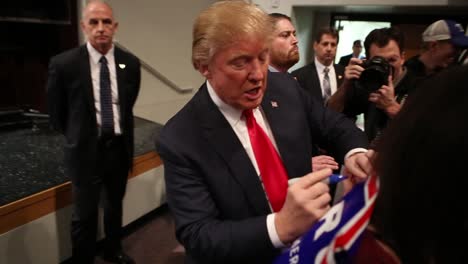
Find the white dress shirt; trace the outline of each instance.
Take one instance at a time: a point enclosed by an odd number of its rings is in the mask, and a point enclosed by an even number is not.
[[[101,114],[100,91],[100,69],[101,65],[99,61],[103,55],[99,52],[88,42],[86,46],[89,54],[89,59],[93,89],[94,103],[96,111],[96,115],[97,123],[99,130],[101,126]],[[112,96],[112,107],[113,111],[114,131],[115,134],[118,135],[122,134],[120,124],[119,98],[117,84],[117,80],[115,63],[114,50],[114,44],[105,56],[108,62],[108,66],[109,70],[111,86]]]
[[[331,95],[333,95],[337,90],[337,82],[335,69],[333,65],[333,62],[330,66],[326,66],[322,64],[318,61],[316,57],[315,58],[315,64],[318,76],[319,76],[321,91],[322,89],[322,95],[325,94],[323,86],[324,76],[324,71],[325,67],[329,67],[329,71],[328,73],[330,81]]]

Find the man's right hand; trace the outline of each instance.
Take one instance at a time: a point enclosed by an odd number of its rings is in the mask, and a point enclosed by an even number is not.
[[[316,156],[312,157],[311,161],[312,165],[312,170],[313,172],[321,170],[327,168],[331,168],[329,169],[335,170],[339,169],[339,164],[335,161],[333,157],[326,155],[318,155],[320,156]]]
[[[319,171],[310,173],[302,177],[289,187],[285,203],[282,209],[275,215],[275,226],[279,239],[285,244],[290,243],[310,229],[310,227],[328,211],[330,207],[329,203],[331,200],[328,184],[322,182],[332,174],[332,169],[324,169]]]
[[[345,68],[344,79],[341,85],[338,89],[329,99],[326,106],[338,112],[343,112],[346,104],[345,99],[345,95],[347,90],[351,89],[352,85],[354,79],[359,79],[364,69],[362,66],[363,60],[356,58],[351,58],[348,64]]]
[[[361,66],[363,62],[363,60],[356,58],[351,58],[349,62],[348,66],[345,67],[345,80],[347,80],[358,79],[361,75],[361,74],[364,70],[365,69]]]

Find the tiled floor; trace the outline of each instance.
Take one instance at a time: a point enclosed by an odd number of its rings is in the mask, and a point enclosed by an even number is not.
[[[167,206],[164,206],[155,212],[148,215],[143,220],[144,223],[137,223],[137,225],[127,237],[123,241],[123,246],[127,253],[135,259],[136,263],[143,264],[149,263],[154,264],[180,264],[184,263],[184,253],[183,249],[176,240],[175,235],[175,228],[173,218]]]
[[[125,231],[129,234],[123,239],[123,246],[126,253],[134,258],[137,264],[180,264],[184,263],[184,254],[183,247],[178,244],[175,237],[175,230],[173,218],[167,206],[163,206],[155,211],[150,213],[141,219],[127,227]],[[102,263],[106,263],[99,258],[98,264]]]
[[[171,213],[165,205],[148,214],[125,228],[126,235],[123,240],[123,247],[125,252],[135,260],[137,264],[180,264],[184,263],[184,248],[175,240],[174,222]],[[96,257],[95,264],[105,264],[110,263],[103,260],[99,257]],[[69,263],[69,260],[61,264]]]

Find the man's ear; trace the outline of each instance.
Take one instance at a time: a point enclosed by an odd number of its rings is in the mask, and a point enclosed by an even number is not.
[[[85,23],[82,19],[80,22],[80,27],[83,33],[85,33],[85,24],[83,23]]]
[[[198,69],[201,74],[207,79],[211,78],[211,73],[207,64],[201,64],[199,68]]]

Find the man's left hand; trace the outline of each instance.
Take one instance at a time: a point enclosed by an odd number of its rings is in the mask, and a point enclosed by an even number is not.
[[[395,95],[395,91],[392,76],[388,76],[388,85],[384,85],[378,90],[376,92],[370,93],[369,97],[369,101],[375,103],[376,107],[383,110],[392,118],[399,112],[400,108],[400,104],[396,100]]]
[[[374,158],[375,153],[373,150],[369,150],[366,152],[362,152],[354,154],[349,157],[345,160],[345,170],[344,175],[348,176],[347,182],[348,181],[353,184],[361,182],[367,179],[367,178],[373,171],[373,167],[372,163]]]

